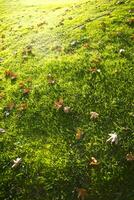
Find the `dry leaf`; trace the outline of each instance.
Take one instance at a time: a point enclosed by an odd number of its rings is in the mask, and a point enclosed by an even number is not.
[[[134,161],[134,153],[133,155],[131,151],[130,153],[126,155],[126,160],[129,161]]]
[[[90,112],[90,119],[95,119],[93,120],[98,119],[99,115],[97,112]]]
[[[14,163],[12,166],[12,168],[15,168],[21,163],[22,159],[20,158],[15,159],[17,160],[13,160],[13,164]]]
[[[118,138],[117,133],[113,132],[111,134],[107,134],[110,136],[107,140],[106,142],[111,142],[111,144],[118,144]]]
[[[76,137],[76,140],[81,140],[83,138],[84,134],[82,130],[81,129],[77,129],[76,135],[75,139]]]
[[[20,82],[19,85],[19,86],[22,90],[25,86],[25,83],[24,82]]]
[[[82,188],[76,188],[76,190],[78,194],[78,196],[77,196],[79,200],[85,200],[88,196],[88,191],[86,189]]]
[[[64,102],[62,98],[54,102],[54,107],[58,110],[62,108],[64,104]]]
[[[99,72],[100,74],[100,69],[98,69],[95,67],[91,68],[88,70],[92,73],[95,73]]]
[[[10,70],[6,70],[5,73],[5,75],[7,78],[11,78],[11,80],[16,80],[17,79],[17,75],[11,71]]]
[[[65,106],[63,110],[64,110],[65,113],[69,113],[70,111],[70,107],[66,106]]]
[[[0,133],[5,133],[6,132],[5,129],[1,128],[0,129]]]
[[[94,167],[94,166],[98,166],[100,164],[95,157],[91,157],[91,160],[90,165]]]
[[[134,18],[132,18],[128,20],[128,22],[131,26],[132,25],[134,24]]]
[[[49,84],[53,84],[52,85],[56,83],[56,82],[54,78],[51,74],[48,74],[47,79]]]
[[[24,95],[28,95],[30,93],[30,89],[29,88],[25,88],[24,90],[23,88],[23,93]]]

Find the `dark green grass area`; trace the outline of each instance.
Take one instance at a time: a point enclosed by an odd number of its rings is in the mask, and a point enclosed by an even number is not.
[[[0,148],[1,152],[0,157],[0,199],[5,200],[78,200],[78,190],[75,188],[83,188],[87,191],[89,200],[134,200],[134,79],[134,3],[130,0],[103,0],[63,1],[59,0],[54,2],[41,0],[37,1],[20,0],[18,1],[0,0],[0,128],[4,129],[6,133],[0,133]],[[106,142],[111,132],[116,132],[119,140],[117,145]],[[13,160],[20,157],[23,160],[17,168],[12,168]],[[61,109],[57,110],[54,104],[61,98],[64,104]],[[97,112],[100,116],[95,120],[91,119],[90,112]],[[95,157],[99,164],[96,166],[91,166],[91,157]],[[84,133],[80,140],[75,137],[78,130]],[[64,113],[63,106],[71,107],[69,113]],[[125,155],[133,153],[133,159],[128,161]]]

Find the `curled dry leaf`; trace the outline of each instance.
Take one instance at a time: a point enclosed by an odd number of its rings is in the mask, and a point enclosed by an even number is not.
[[[94,166],[98,166],[100,164],[95,157],[91,157],[90,165],[94,167]]]
[[[26,95],[28,95],[30,93],[30,89],[28,88],[24,88],[23,90],[23,94]]]
[[[62,108],[64,104],[64,102],[62,98],[60,98],[60,99],[54,102],[54,107],[58,110]]]
[[[70,107],[66,106],[65,106],[63,110],[64,110],[65,113],[69,113],[71,111]]]
[[[125,49],[120,49],[119,52],[121,54],[125,53]]]
[[[99,115],[97,112],[90,112],[90,119],[94,119],[92,120],[98,119]]]
[[[78,194],[78,196],[77,196],[79,200],[85,200],[88,196],[88,191],[86,189],[82,188],[76,188],[76,190]]]
[[[17,75],[11,71],[10,70],[6,70],[5,73],[5,75],[6,77],[11,79],[12,80],[16,80],[17,79]]]
[[[84,133],[81,129],[77,129],[76,135],[75,139],[76,137],[76,140],[81,140],[83,138],[84,134]]]
[[[129,161],[134,161],[134,153],[133,155],[131,151],[130,153],[126,155],[126,160]]]

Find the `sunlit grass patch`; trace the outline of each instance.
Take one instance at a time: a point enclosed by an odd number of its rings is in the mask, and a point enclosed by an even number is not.
[[[133,135],[133,89],[133,45],[134,39],[132,25],[132,2],[128,0],[122,1],[110,1],[106,0],[96,1],[92,0],[70,1],[63,1],[59,0],[51,1],[28,1],[24,0],[4,1],[0,0],[0,20],[1,24],[0,29],[0,130],[1,156],[1,185],[0,198],[6,200],[15,199],[30,200],[34,199],[41,200],[58,200],[62,199],[67,200],[75,200],[79,197],[91,200],[111,200],[115,199],[122,200],[133,200],[133,188],[134,182],[132,178],[134,176],[133,161],[134,144]],[[15,167],[11,167],[17,162],[19,164]]]

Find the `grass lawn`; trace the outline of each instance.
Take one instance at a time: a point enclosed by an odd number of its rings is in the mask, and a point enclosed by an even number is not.
[[[0,0],[0,151],[0,199],[5,200],[107,200],[134,200],[134,66],[134,2],[130,0],[38,0]]]

